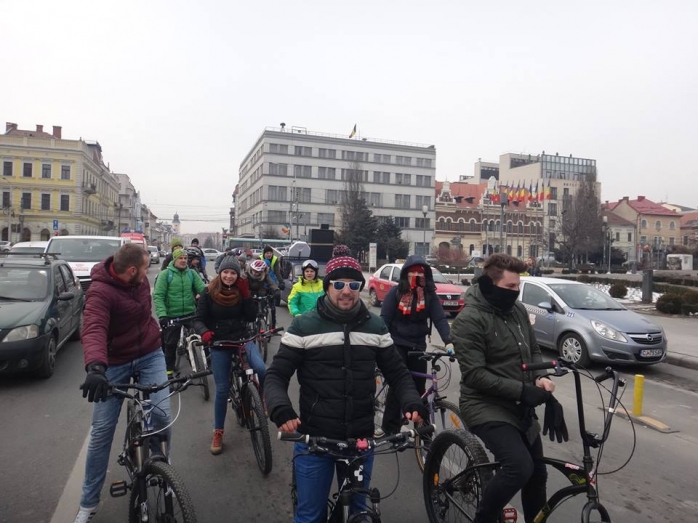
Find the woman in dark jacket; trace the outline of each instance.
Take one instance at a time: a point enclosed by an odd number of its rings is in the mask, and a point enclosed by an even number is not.
[[[391,288],[386,295],[381,308],[381,315],[394,341],[396,347],[410,371],[423,373],[427,372],[427,362],[416,356],[408,356],[409,351],[426,351],[426,338],[430,333],[430,321],[435,326],[448,352],[453,351],[449,324],[437,294],[431,268],[421,256],[409,256],[402,267],[398,285]],[[394,433],[400,431],[400,409],[393,392],[389,389],[381,428],[387,433]],[[416,387],[421,396],[425,391],[426,379],[413,376]]]
[[[194,327],[205,344],[221,340],[239,340],[248,336],[247,323],[254,320],[256,313],[256,305],[251,298],[247,281],[240,277],[240,269],[233,257],[226,257],[219,266],[220,272],[208,285],[198,304]],[[215,455],[221,454],[229,388],[230,374],[234,349],[211,348],[211,363],[216,389],[214,405],[214,434],[210,452]],[[261,387],[266,369],[256,344],[250,343],[245,346],[250,365],[258,375]]]

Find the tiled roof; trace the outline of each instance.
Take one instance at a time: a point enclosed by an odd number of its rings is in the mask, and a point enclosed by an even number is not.
[[[641,214],[672,216],[679,216],[676,212],[668,210],[663,206],[643,197],[638,197],[638,199],[628,201],[628,204],[637,212]]]
[[[15,129],[13,129],[5,134],[9,136],[24,137],[31,137],[38,138],[51,139],[55,138],[53,135],[44,131],[34,131]]]
[[[691,212],[683,213],[680,224],[682,227],[685,226],[689,225],[690,222],[694,222],[698,220],[698,211],[693,211]]]
[[[450,182],[450,192],[452,198],[462,197],[461,201],[456,203],[456,207],[467,208],[473,208],[478,206],[483,195],[487,188],[487,183],[482,183]],[[442,191],[444,181],[435,181],[435,191],[438,205],[438,198]],[[474,202],[469,203],[466,199],[472,197]]]

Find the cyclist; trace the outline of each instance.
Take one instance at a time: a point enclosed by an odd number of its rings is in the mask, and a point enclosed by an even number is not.
[[[171,252],[166,255],[161,265],[161,271],[166,270],[169,266],[169,265],[172,260],[172,255],[176,249],[184,249],[182,241],[177,238],[173,238],[171,241]]]
[[[186,250],[188,262],[188,267],[196,272],[200,277],[204,283],[208,283],[208,277],[202,264],[202,259],[200,256],[200,251],[201,250],[197,249],[190,248]]]
[[[301,266],[302,273],[298,281],[294,284],[290,293],[287,299],[289,311],[294,317],[316,308],[317,304],[317,299],[324,293],[322,281],[318,277],[318,263],[311,259],[303,262]]]
[[[359,263],[349,256],[339,256],[328,261],[323,286],[326,293],[317,300],[317,308],[294,318],[288,330],[282,338],[280,348],[267,372],[265,395],[271,419],[283,432],[297,431],[311,435],[339,439],[372,437],[374,429],[375,366],[379,367],[397,394],[406,417],[418,422],[427,417],[426,409],[415,389],[409,371],[397,353],[383,321],[367,309],[360,297],[360,291],[365,282]],[[335,469],[334,457],[306,454],[307,445],[296,443],[294,467],[297,487],[296,523],[318,522],[326,520],[327,501]],[[295,411],[288,395],[289,381],[296,371],[300,387],[300,417]],[[368,454],[364,464],[364,486],[368,488],[374,458]],[[352,511],[360,510],[366,506],[364,496],[353,496]]]
[[[246,267],[245,272],[251,294],[258,297],[273,295],[275,301],[279,295],[279,289],[277,285],[270,276],[270,272],[266,263],[260,259],[252,260]],[[270,303],[271,316],[272,322],[271,328],[275,328],[276,322],[276,310],[274,305]]]
[[[205,256],[202,250],[199,246],[199,241],[197,238],[193,238],[190,245],[189,249],[194,249],[198,251],[198,257],[200,261],[201,269],[205,277],[205,281],[208,281],[208,277],[206,271],[206,265],[207,265]]]
[[[167,318],[175,318],[193,315],[196,311],[196,300],[204,290],[205,285],[198,273],[187,265],[187,252],[182,249],[178,249],[173,252],[173,259],[166,272],[157,278],[153,293],[156,315],[159,319],[162,330],[162,345],[165,356],[168,378],[175,372],[176,351],[180,332],[180,326],[168,326]],[[187,322],[186,326],[191,327],[191,322]]]
[[[226,257],[219,266],[220,272],[207,287],[198,303],[194,327],[206,345],[218,340],[236,340],[248,337],[247,324],[253,321],[256,315],[256,306],[251,297],[247,281],[240,277],[240,269],[233,257]],[[212,443],[210,449],[212,454],[217,455],[222,452],[225,420],[227,409],[233,349],[213,347],[211,351],[211,363],[216,389],[214,404],[214,427]],[[260,387],[264,384],[265,366],[256,344],[249,343],[245,347],[250,365],[258,375]]]
[[[484,491],[475,519],[477,523],[498,521],[503,509],[520,489],[525,522],[531,522],[546,502],[547,471],[545,465],[539,460],[543,455],[540,427],[535,414],[535,407],[549,400],[555,388],[554,382],[544,376],[545,372],[530,373],[522,371],[522,363],[542,362],[540,350],[526,310],[518,300],[521,274],[526,268],[525,262],[505,254],[492,254],[485,263],[482,276],[467,291],[464,308],[453,323],[452,333],[462,377],[461,383],[460,410],[469,430],[479,437],[491,451],[501,466]]]
[[[277,256],[275,255],[271,246],[268,245],[264,247],[262,255],[259,258],[265,262],[269,269],[269,276],[278,286],[282,291],[285,287],[285,283],[281,276],[280,270],[281,270],[279,261]]]
[[[412,255],[407,258],[401,269],[398,285],[391,288],[385,296],[381,309],[381,315],[394,341],[399,354],[406,363],[409,371],[423,373],[427,373],[427,361],[414,356],[408,356],[409,351],[425,351],[427,346],[426,339],[431,334],[431,323],[435,326],[448,352],[453,351],[449,324],[436,291],[431,268],[421,256]],[[397,433],[400,429],[400,414],[399,405],[391,389],[389,388],[382,423],[382,430],[387,433]],[[413,376],[414,382],[420,395],[424,394],[426,379]]]

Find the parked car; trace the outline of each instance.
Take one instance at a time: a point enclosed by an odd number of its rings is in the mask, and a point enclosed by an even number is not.
[[[297,282],[302,274],[302,263],[309,258],[291,258],[285,257],[280,261],[281,265],[281,277],[285,284],[285,288],[280,291],[282,301],[288,303],[287,299],[291,291],[293,284]],[[326,262],[322,261],[318,261],[318,278],[323,279],[325,274]]]
[[[160,254],[158,250],[157,246],[148,246],[148,250],[150,255],[150,264],[159,264],[160,262]]]
[[[12,247],[9,252],[14,255],[20,254],[21,255],[32,255],[44,253],[48,244],[48,241],[31,241],[27,242],[21,242],[15,243]]]
[[[430,265],[433,266],[439,263],[439,258],[436,256],[432,255],[428,255],[425,257],[425,261]]]
[[[0,306],[2,310],[0,317],[0,373],[34,372],[39,377],[48,378],[54,373],[57,351],[70,339],[79,339],[84,305],[84,293],[79,282],[67,262],[36,254],[35,258],[9,256],[0,260]]]
[[[211,261],[215,262],[216,258],[222,253],[216,249],[210,248],[206,248],[202,249],[205,257],[207,261]]]
[[[627,309],[611,297],[588,284],[554,278],[522,277],[519,299],[528,311],[539,345],[558,351],[560,356],[587,366],[590,362],[615,363],[656,364],[666,359],[667,341],[663,328],[643,316]]]
[[[372,306],[379,306],[390,288],[398,284],[402,263],[398,264],[385,264],[374,273],[369,279],[368,285],[369,301]],[[432,273],[436,287],[436,291],[445,312],[449,313],[454,317],[461,311],[465,304],[465,293],[461,287],[450,282],[436,269],[432,267]]]
[[[0,252],[9,252],[9,251],[12,246],[12,242],[2,240],[4,241],[0,241]]]

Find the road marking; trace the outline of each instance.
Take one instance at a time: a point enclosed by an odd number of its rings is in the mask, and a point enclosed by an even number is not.
[[[78,510],[82,491],[82,485],[84,477],[86,457],[90,436],[89,438],[89,431],[85,439],[83,445],[59,500],[50,523],[64,523],[73,520]]]

